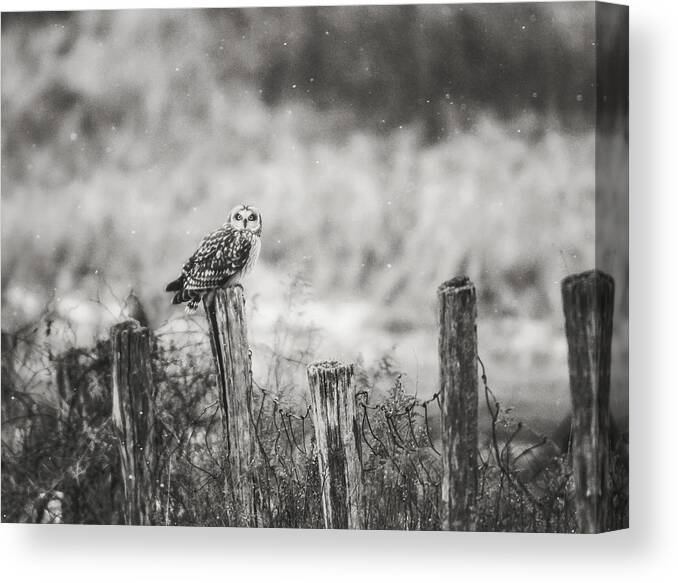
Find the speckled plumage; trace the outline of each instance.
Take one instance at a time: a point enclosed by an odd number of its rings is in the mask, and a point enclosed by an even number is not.
[[[181,276],[167,286],[166,290],[175,292],[172,302],[176,304],[187,302],[186,311],[190,313],[194,312],[205,293],[217,288],[238,284],[243,275],[252,269],[258,257],[260,248],[261,218],[257,208],[244,205],[239,205],[229,212],[229,220],[220,228],[205,236],[194,253],[183,265]]]

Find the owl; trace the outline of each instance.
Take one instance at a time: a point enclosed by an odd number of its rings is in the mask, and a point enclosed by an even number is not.
[[[262,226],[261,216],[257,208],[249,205],[238,205],[230,211],[227,222],[220,228],[205,236],[201,241],[196,251],[184,264],[180,276],[166,286],[166,292],[175,292],[172,301],[173,305],[187,302],[186,313],[194,313],[205,294],[217,288],[231,286],[239,283],[243,275],[252,269],[259,255]]]

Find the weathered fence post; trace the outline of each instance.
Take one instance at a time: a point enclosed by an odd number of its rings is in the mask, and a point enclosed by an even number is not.
[[[608,498],[609,422],[609,403],[611,356],[614,298],[614,279],[598,269],[569,276],[562,281],[562,292],[568,350],[568,361],[573,411],[572,428],[572,456],[576,490],[575,497],[575,507],[579,531],[586,533],[595,533],[605,530]]]
[[[240,285],[218,290],[204,297],[203,302],[209,326],[211,347],[216,367],[223,426],[226,443],[226,494],[233,509],[229,518],[234,526],[261,526],[261,516],[256,502],[255,473],[256,454],[254,429],[251,416],[252,384],[249,348],[247,334],[244,295]]]
[[[438,289],[439,319],[439,352],[442,413],[442,437],[443,479],[442,491],[443,511],[443,530],[475,530],[475,501],[477,490],[477,444],[478,376],[476,319],[477,315],[475,287],[467,277],[456,277],[440,285]]]
[[[330,361],[314,363],[308,366],[307,372],[310,389],[318,457],[318,463],[321,482],[322,500],[325,528],[332,529],[359,529],[363,527],[363,489],[359,426],[356,415],[355,388],[353,380],[354,370],[352,364],[347,365]]]
[[[2,429],[2,450],[9,452],[16,452],[21,443],[20,432],[5,420],[13,419],[25,414],[24,408],[20,401],[14,398],[13,393],[17,390],[18,378],[15,367],[16,359],[15,349],[17,344],[17,339],[14,335],[2,330],[0,334],[0,377],[1,381],[0,388],[1,395],[0,402],[0,416],[3,420]]]
[[[128,320],[112,327],[110,335],[113,354],[113,371],[112,416],[119,449],[124,501],[123,516],[126,525],[151,525],[151,513],[155,497],[154,472],[156,457],[154,450],[154,410],[153,405],[154,393],[151,363],[151,353],[150,332],[148,328],[142,328],[136,320]]]

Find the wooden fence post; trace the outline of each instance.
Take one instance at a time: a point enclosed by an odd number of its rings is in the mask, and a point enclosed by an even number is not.
[[[475,530],[475,508],[477,488],[477,452],[478,430],[477,423],[478,389],[477,337],[476,322],[477,312],[475,287],[467,277],[456,277],[444,283],[438,288],[439,324],[440,393],[442,406],[442,444],[443,474],[442,496],[443,506],[443,530]]]
[[[256,502],[255,472],[256,454],[254,429],[251,416],[252,396],[252,382],[243,290],[239,285],[222,289],[218,289],[204,297],[203,302],[209,326],[211,347],[216,367],[223,426],[226,443],[226,494],[231,506],[230,521],[233,526],[261,526],[261,513]]]
[[[568,361],[573,411],[572,428],[572,456],[576,490],[575,497],[575,508],[579,530],[585,534],[605,531],[608,499],[609,428],[609,400],[614,298],[614,279],[598,269],[569,276],[562,281],[562,294],[568,350]]]
[[[359,529],[363,527],[363,515],[364,507],[359,425],[356,417],[355,386],[353,381],[354,369],[352,364],[346,365],[336,362],[316,362],[306,368],[311,395],[322,495],[322,500],[325,528],[332,529]]]
[[[15,350],[17,343],[16,336],[3,330],[0,333],[0,377],[1,381],[0,388],[0,416],[3,420],[2,427],[2,451],[17,453],[21,443],[20,431],[11,423],[4,421],[16,418],[26,414],[23,403],[14,397],[14,392],[18,389],[19,379],[16,370],[16,355]]]
[[[112,416],[119,449],[124,501],[123,516],[126,525],[151,525],[151,514],[155,498],[154,472],[156,463],[156,456],[154,450],[154,393],[151,363],[150,332],[148,328],[142,328],[136,320],[128,320],[112,327],[110,332],[113,355],[113,371]]]

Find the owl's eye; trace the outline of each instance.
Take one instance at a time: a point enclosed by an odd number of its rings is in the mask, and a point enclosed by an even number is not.
[[[234,217],[236,221],[237,220],[242,220],[242,215],[240,213],[236,213]]]
[[[257,219],[256,215],[252,214],[248,217],[249,222],[250,221],[253,221]]]

